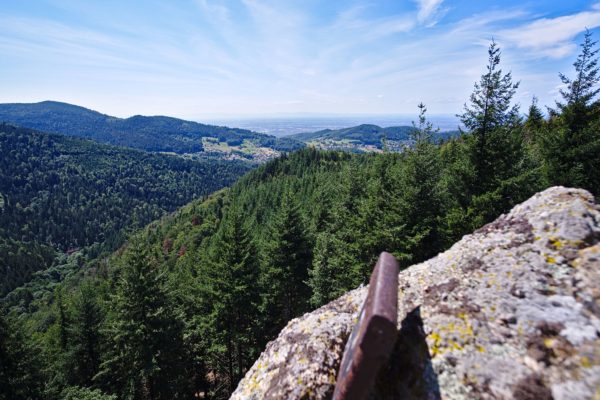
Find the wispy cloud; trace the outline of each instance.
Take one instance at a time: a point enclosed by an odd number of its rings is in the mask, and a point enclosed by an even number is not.
[[[500,43],[503,51],[503,67],[523,82],[518,95],[536,93],[542,104],[552,104],[558,71],[563,71],[576,51],[576,41],[585,26],[592,29],[600,25],[600,2],[567,15],[552,2],[533,0],[525,4],[518,0],[505,0],[491,7],[487,2],[456,2],[444,0],[321,2],[315,1],[241,0],[192,0],[184,3],[146,0],[142,9],[129,2],[104,2],[86,3],[73,0],[38,0],[40,4],[56,6],[46,15],[24,2],[0,3],[0,58],[0,101],[35,101],[49,98],[76,102],[115,115],[160,113],[188,117],[203,113],[264,114],[282,112],[381,113],[414,112],[419,101],[427,103],[432,113],[458,113],[484,67],[486,55],[485,48],[493,37]],[[542,66],[538,57],[545,58]]]
[[[447,10],[447,9],[441,7],[444,0],[416,0],[418,7],[418,11],[417,18],[419,23],[423,23],[429,26],[435,25]]]
[[[574,42],[574,38],[583,31],[586,27],[590,29],[600,26],[600,13],[599,4],[595,4],[593,11],[585,11],[574,14],[552,18],[541,18],[527,24],[513,28],[499,31],[499,37],[518,48],[533,52],[539,56],[555,58],[561,58],[570,55],[577,50],[577,46]]]

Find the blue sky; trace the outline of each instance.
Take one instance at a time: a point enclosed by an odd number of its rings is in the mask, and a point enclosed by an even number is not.
[[[210,0],[133,1],[119,0],[25,0],[0,2],[0,102],[33,102],[49,99],[70,102],[118,116],[163,114],[199,120],[224,117],[271,116],[300,113],[319,114],[416,114],[416,105],[422,100],[433,115],[459,113],[485,66],[488,42],[494,37],[503,50],[502,66],[522,83],[515,100],[526,107],[535,93],[543,105],[552,105],[559,88],[558,71],[570,74],[586,26],[600,39],[600,1],[539,1],[395,0],[391,1],[241,0],[214,1]]]

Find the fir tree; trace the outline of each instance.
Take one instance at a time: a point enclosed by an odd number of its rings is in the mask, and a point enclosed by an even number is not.
[[[69,381],[74,385],[83,386],[90,386],[93,384],[92,379],[99,372],[102,339],[100,331],[104,317],[104,312],[98,303],[97,294],[91,283],[84,283],[79,290],[78,294],[73,304],[73,312],[72,323],[69,330],[71,340],[68,353],[68,359],[66,363],[71,372]]]
[[[406,251],[410,250],[412,263],[421,261],[435,254],[442,249],[442,240],[438,225],[438,217],[443,210],[442,196],[440,183],[441,177],[441,166],[439,148],[432,141],[433,135],[436,131],[426,117],[427,107],[421,102],[418,106],[419,110],[419,125],[413,123],[415,129],[413,135],[415,143],[412,148],[407,150],[401,173],[402,198],[404,221],[406,233],[406,242],[412,244]]]
[[[540,148],[543,155],[546,173],[548,181],[559,185],[582,187],[590,190],[595,194],[600,194],[600,178],[597,172],[600,168],[600,136],[599,132],[600,118],[600,105],[596,98],[600,90],[598,86],[600,70],[598,66],[598,49],[595,49],[596,41],[592,41],[590,32],[586,31],[581,51],[574,64],[576,77],[572,79],[561,73],[560,78],[567,89],[561,90],[563,101],[557,103],[557,110],[552,110],[552,116],[548,128],[540,139]]]
[[[346,244],[336,235],[332,232],[323,232],[317,236],[312,266],[309,272],[309,278],[308,283],[311,289],[310,304],[314,307],[318,307],[340,296],[352,288],[356,286],[356,281],[349,267],[356,263],[356,261],[352,254],[346,251]]]
[[[504,139],[510,139],[508,131],[519,124],[519,109],[517,105],[511,105],[511,101],[520,83],[513,83],[511,72],[504,74],[500,68],[501,51],[493,40],[488,50],[488,59],[487,72],[481,76],[480,81],[475,83],[473,92],[470,97],[470,106],[465,105],[463,114],[459,116],[461,121],[472,136],[472,143],[470,147],[470,156],[476,172],[478,182],[477,187],[479,193],[486,192],[494,186],[498,172],[501,167],[498,163],[506,152]]]
[[[263,300],[263,310],[267,317],[266,326],[270,329],[266,337],[271,338],[291,319],[307,311],[310,291],[307,285],[309,267],[312,263],[312,246],[306,226],[297,201],[293,196],[289,187],[284,190],[280,208],[273,219],[267,244],[264,270],[262,274]]]
[[[543,128],[545,123],[544,117],[541,110],[538,106],[538,99],[534,96],[531,104],[528,111],[524,126],[524,132],[525,138],[528,143],[535,143],[540,132]]]
[[[260,332],[258,327],[260,298],[259,293],[259,260],[256,248],[238,205],[232,205],[222,222],[211,247],[204,285],[209,300],[212,304],[212,309],[208,319],[208,331],[211,335],[210,353],[215,373],[223,376],[227,386],[224,395],[230,394],[260,351],[258,345]]]
[[[65,352],[69,343],[69,337],[70,319],[67,313],[67,306],[64,300],[64,293],[63,289],[60,285],[55,291],[55,297],[57,317],[57,321],[59,332],[59,343],[61,351]]]
[[[172,313],[167,294],[164,289],[164,274],[160,272],[155,257],[151,257],[143,244],[134,242],[126,257],[125,262],[118,276],[117,292],[112,301],[107,333],[108,348],[106,357],[100,366],[100,372],[95,379],[103,384],[109,391],[117,394],[119,398],[137,400],[171,399],[183,396],[187,389],[184,379],[185,375],[181,360],[182,356],[181,324]]]
[[[581,45],[582,50],[574,64],[575,70],[575,79],[572,79],[559,72],[559,76],[566,89],[561,89],[560,93],[565,102],[556,101],[558,111],[564,115],[570,111],[572,119],[569,129],[576,131],[583,124],[589,122],[584,119],[586,109],[590,106],[600,91],[597,85],[600,79],[597,54],[599,50],[594,48],[598,41],[592,41],[592,33],[586,29],[583,42]]]
[[[4,316],[4,310],[0,309],[0,400],[26,400],[39,399],[43,398],[43,388],[44,380],[41,371],[41,360],[36,358],[36,355],[39,350],[31,347],[22,335],[22,330]]]

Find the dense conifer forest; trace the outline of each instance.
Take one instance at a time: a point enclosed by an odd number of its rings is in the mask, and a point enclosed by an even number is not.
[[[163,116],[144,116],[138,115],[123,119],[107,115],[75,105],[52,101],[45,101],[38,103],[26,104],[14,103],[0,104],[0,121],[12,123],[24,127],[49,132],[90,139],[103,143],[157,152],[196,153],[203,151],[202,138],[209,137],[231,145],[240,145],[245,139],[253,141],[256,145],[283,151],[291,151],[304,147],[302,143],[292,139],[275,137],[243,129],[209,125]]]
[[[49,267],[59,252],[72,252],[83,247],[91,254],[113,250],[124,241],[126,230],[137,229],[196,198],[210,193],[229,184],[249,169],[249,165],[238,162],[197,161],[103,145],[80,139],[41,133],[4,124],[0,126],[0,239],[0,296],[28,281],[33,272]]]
[[[565,86],[561,100],[544,116],[534,100],[524,116],[512,99],[519,84],[500,67],[500,51],[495,44],[490,45],[488,63],[461,116],[465,131],[439,145],[432,140],[435,130],[427,119],[425,105],[419,105],[419,118],[412,133],[414,145],[399,153],[361,155],[305,149],[276,159],[248,173],[230,188],[191,203],[130,236],[128,244],[109,257],[84,265],[57,285],[22,288],[19,296],[8,296],[0,323],[1,380],[6,398],[164,399],[227,398],[258,355],[288,320],[329,301],[366,281],[377,256],[382,249],[394,253],[404,267],[428,258],[449,247],[461,237],[550,185],[575,186],[600,194],[600,105],[598,101],[597,49],[588,32],[573,71],[560,76]]]

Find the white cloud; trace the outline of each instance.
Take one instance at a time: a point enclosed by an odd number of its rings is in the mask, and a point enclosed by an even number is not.
[[[216,18],[219,22],[226,23],[230,23],[229,9],[225,6],[221,4],[215,2],[211,2],[207,0],[196,0],[198,6],[212,18]]]
[[[573,39],[586,28],[592,29],[600,26],[600,10],[596,11],[586,11],[571,15],[563,16],[555,18],[543,18],[522,26],[506,30],[500,31],[499,35],[502,40],[511,44],[519,48],[530,50],[539,56],[555,58],[561,58],[570,55],[576,50],[577,46],[573,43]]]
[[[351,45],[371,42],[396,34],[409,32],[417,25],[413,16],[408,14],[387,16],[374,18],[368,18],[364,16],[366,7],[361,5],[350,8],[339,14],[335,21],[329,26],[324,28],[323,33],[327,38],[336,37],[339,47],[345,48]]]
[[[435,18],[439,11],[444,11],[439,9],[444,0],[416,0],[417,4],[419,8],[417,16],[418,21],[421,23],[429,22],[428,26],[429,25],[434,25],[437,21]]]

